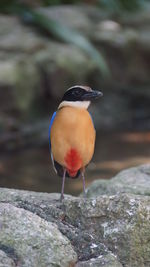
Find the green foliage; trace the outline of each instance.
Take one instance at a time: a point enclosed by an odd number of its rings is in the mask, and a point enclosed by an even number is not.
[[[50,5],[48,6],[52,5],[56,5],[69,4],[74,4],[82,2],[83,2],[85,1],[75,0],[43,0],[42,2],[46,5]]]
[[[111,10],[117,12],[125,10],[130,11],[134,11],[140,8],[142,8],[146,1],[149,1],[147,0],[98,0],[99,5],[102,7],[106,8],[107,10]]]
[[[54,5],[60,5],[62,1],[60,0],[44,0],[43,3],[43,4],[47,6]]]
[[[108,75],[109,71],[106,63],[103,57],[91,43],[82,35],[76,31],[69,28],[63,25],[56,21],[46,17],[39,12],[30,10],[29,15],[32,16],[32,19],[35,24],[43,29],[45,29],[59,39],[66,42],[71,43],[77,46],[87,53],[91,58],[97,65],[100,68],[103,75]]]
[[[17,6],[15,5],[20,5],[21,3],[25,5],[27,5],[31,7],[32,6],[48,6],[57,5],[70,4],[74,4],[84,2],[86,1],[82,0],[84,1],[76,0],[21,0],[23,1],[19,0],[0,0],[0,10],[2,10],[3,8],[4,11],[9,8],[12,7],[10,8]]]
[[[19,5],[20,3],[25,4],[29,6],[35,6],[33,5],[40,6],[47,6],[58,5],[69,4],[88,3],[88,1],[84,0],[21,0],[0,0],[0,9],[4,8],[5,9],[11,6]],[[89,1],[90,4],[97,5],[97,2],[101,7],[105,7],[108,10],[126,10],[133,11],[143,6],[145,2],[147,2],[150,0],[97,0],[93,1]]]

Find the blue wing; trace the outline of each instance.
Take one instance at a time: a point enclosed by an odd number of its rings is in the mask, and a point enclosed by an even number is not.
[[[49,138],[48,136],[49,140],[49,149],[51,157],[52,162],[54,169],[56,172],[57,174],[57,171],[55,167],[53,156],[51,149],[51,141],[50,137],[51,129],[53,123],[56,115],[56,112],[54,112],[51,119],[49,127]]]
[[[50,134],[52,125],[56,115],[56,112],[54,112],[51,119],[49,127],[49,136],[48,134],[49,142],[49,148],[51,154],[51,145]]]
[[[93,119],[91,113],[89,112],[91,118],[94,128],[95,128]]]

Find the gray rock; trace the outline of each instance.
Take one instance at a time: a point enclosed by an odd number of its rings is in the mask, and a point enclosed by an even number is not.
[[[75,267],[101,267],[99,266],[108,267],[122,267],[122,264],[120,263],[119,262],[116,258],[112,253],[108,253],[107,255],[103,256],[101,255],[97,258],[93,258],[88,261],[86,261],[80,262],[75,265]]]
[[[43,84],[46,80],[46,87],[53,99],[56,99],[62,95],[66,89],[77,81],[84,82],[87,78],[88,74],[96,68],[95,64],[88,58],[84,52],[74,46],[57,42],[41,35],[32,28],[21,23],[17,17],[13,16],[6,16],[0,15],[0,23],[1,27],[0,32],[1,39],[0,40],[0,88],[5,86],[6,90],[0,90],[0,99],[1,111],[8,112],[11,114],[12,110],[17,109],[22,116],[28,117],[28,113],[32,114],[31,110],[36,110],[35,103],[39,101],[40,103],[42,96],[44,100],[44,96]],[[8,97],[10,100],[8,106],[7,101]],[[49,14],[48,9],[44,10]],[[78,11],[72,11],[72,13],[76,13]],[[77,69],[81,71],[76,72]],[[64,13],[63,9],[61,13]],[[61,12],[61,10],[57,12]]]
[[[0,250],[0,267],[11,267],[9,266],[14,267],[16,266],[15,261],[15,259],[10,259],[12,258],[8,256],[4,251]]]
[[[0,188],[1,215],[0,218],[3,231],[0,236],[3,243],[6,247],[11,247],[12,251],[18,251],[17,255],[22,259],[26,260],[27,252],[31,257],[27,256],[33,264],[41,260],[51,263],[51,258],[47,251],[52,250],[51,254],[55,258],[59,266],[62,256],[63,262],[68,259],[68,254],[71,258],[69,259],[75,266],[76,256],[75,251],[78,257],[78,261],[76,266],[121,266],[130,267],[149,266],[150,252],[150,229],[149,225],[150,207],[150,197],[141,195],[139,196],[121,193],[113,196],[109,196],[103,195],[99,197],[90,199],[78,198],[66,195],[63,202],[59,201],[60,194],[52,194],[40,193]],[[55,246],[60,248],[59,251],[54,249]],[[54,230],[55,235],[51,235]],[[51,245],[48,243],[51,239]],[[38,256],[34,255],[38,252]],[[63,255],[67,255],[64,259]],[[41,247],[39,244],[43,244]],[[64,238],[61,233],[65,236]]]
[[[41,37],[37,34],[29,27],[24,26],[17,17],[4,15],[0,14],[0,25],[1,23],[0,34],[1,38],[0,41],[0,51],[7,51],[9,58],[10,56],[13,51],[14,55],[18,55],[22,52],[24,53],[31,54],[43,48],[45,48],[45,38]]]
[[[130,169],[124,170],[122,171],[113,178],[110,180],[102,179],[94,181],[87,189],[87,197],[96,197],[102,195],[106,195],[104,194],[110,195],[122,192],[130,193],[138,195],[145,195],[150,196],[150,165],[148,164],[146,165],[142,165],[138,167],[128,168]]]
[[[76,254],[72,248],[70,243],[68,239],[63,236],[58,229],[57,226],[40,218],[40,217],[30,212],[20,208],[17,208],[10,204],[6,203],[0,203],[0,225],[1,229],[0,240],[0,248],[14,261],[13,264],[8,263],[8,266],[14,266],[14,262],[18,266],[30,267],[35,266],[45,267],[46,266],[69,266],[77,261]]]

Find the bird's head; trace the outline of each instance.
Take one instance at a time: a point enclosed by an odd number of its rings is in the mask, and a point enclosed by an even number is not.
[[[93,99],[97,99],[99,97],[103,96],[102,92],[93,90],[90,87],[77,85],[76,86],[70,87],[65,93],[63,97],[59,106],[59,108],[61,108],[65,106],[71,106],[76,107],[83,108],[87,109],[88,108],[90,104]]]

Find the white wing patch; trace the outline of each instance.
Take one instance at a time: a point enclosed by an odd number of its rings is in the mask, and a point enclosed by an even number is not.
[[[56,173],[57,175],[57,171],[55,167],[53,155],[51,150],[51,157],[52,163],[54,170]]]

